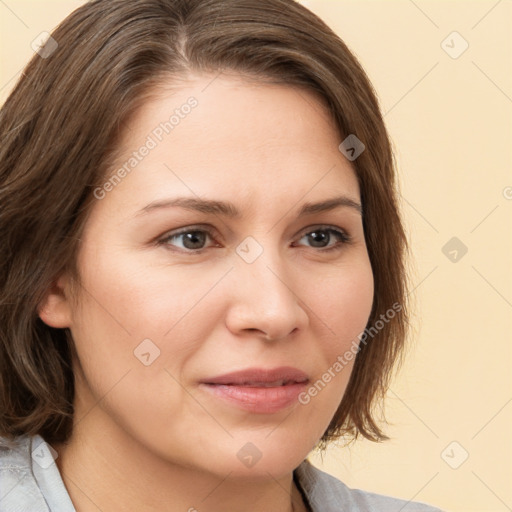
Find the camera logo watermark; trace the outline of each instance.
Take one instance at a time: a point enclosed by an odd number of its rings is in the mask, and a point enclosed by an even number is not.
[[[452,237],[441,249],[443,253],[452,263],[456,263],[460,261],[468,251],[468,247],[457,237]]]
[[[135,348],[134,353],[135,357],[143,364],[146,366],[150,366],[160,355],[160,350],[158,346],[150,339],[145,339]]]
[[[49,32],[45,31],[39,34],[31,43],[31,47],[34,51],[34,52],[38,53],[41,58],[45,59],[52,55],[58,47],[57,41],[51,36]]]
[[[35,463],[37,463],[41,468],[46,469],[52,465],[57,458],[58,454],[56,450],[52,448],[49,444],[45,443],[40,443],[32,452],[31,456]]]
[[[251,468],[260,460],[262,456],[262,452],[252,443],[248,441],[237,453],[237,457],[246,467]]]
[[[365,149],[365,146],[361,140],[354,134],[350,134],[349,136],[345,138],[338,148],[350,162],[356,160]]]
[[[461,444],[456,441],[452,441],[441,453],[441,458],[453,469],[457,469],[469,458],[469,454]]]
[[[236,247],[236,252],[246,263],[250,264],[254,262],[263,252],[263,248],[252,236],[248,236]]]
[[[469,43],[465,40],[461,34],[456,31],[452,31],[441,43],[441,47],[452,59],[456,59],[460,57],[469,47]]]

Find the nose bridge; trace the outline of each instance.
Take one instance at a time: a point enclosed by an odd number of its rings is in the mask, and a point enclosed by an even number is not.
[[[286,275],[288,274],[285,262],[277,244],[272,241],[272,235],[268,233],[266,237],[260,236],[261,243],[253,237],[248,237],[235,249],[241,261],[237,261],[237,269],[250,286],[256,286],[256,290],[263,289],[284,299],[294,295],[289,288],[291,285],[286,286]]]
[[[278,248],[277,244],[271,243],[272,236],[268,235],[262,243],[252,237],[248,237],[236,248],[237,260],[235,264],[234,277],[237,281],[233,304],[229,315],[230,327],[235,330],[252,329],[257,329],[265,333],[269,338],[276,339],[285,337],[297,328],[303,328],[307,319],[307,315],[294,291],[293,283],[289,278],[289,273],[284,259]]]

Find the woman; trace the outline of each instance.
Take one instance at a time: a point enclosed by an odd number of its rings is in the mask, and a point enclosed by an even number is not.
[[[83,5],[63,22],[31,62],[1,111],[0,233],[1,237],[1,450],[2,511],[140,510],[256,512],[438,510],[428,506],[352,489],[313,467],[306,459],[311,450],[341,436],[386,440],[371,411],[383,396],[392,367],[401,355],[407,323],[405,260],[406,240],[397,207],[392,151],[375,96],[364,71],[342,41],[317,17],[292,0],[96,0]]]

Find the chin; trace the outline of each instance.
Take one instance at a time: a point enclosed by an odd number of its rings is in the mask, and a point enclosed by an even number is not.
[[[311,440],[305,439],[304,432],[298,432],[298,425],[296,435],[291,434],[288,429],[279,434],[277,430],[267,429],[237,434],[229,443],[229,447],[224,452],[224,460],[226,472],[232,472],[231,477],[239,478],[268,479],[270,474],[273,478],[279,479],[291,473],[307,456],[315,444],[314,436],[311,436]]]

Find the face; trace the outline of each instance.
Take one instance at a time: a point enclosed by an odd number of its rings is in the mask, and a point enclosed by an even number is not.
[[[165,462],[231,476],[285,475],[301,463],[325,431],[344,394],[354,361],[339,362],[366,326],[373,300],[373,278],[364,237],[358,182],[352,166],[338,150],[341,139],[322,104],[311,93],[286,86],[251,83],[239,77],[194,76],[183,90],[162,92],[136,112],[121,142],[116,178],[95,191],[96,199],[81,240],[78,265],[83,283],[76,308],[68,301],[39,313],[46,323],[70,328],[79,358],[75,362],[77,427],[90,432],[107,432],[112,443],[127,440]],[[66,276],[58,282],[66,287]]]

